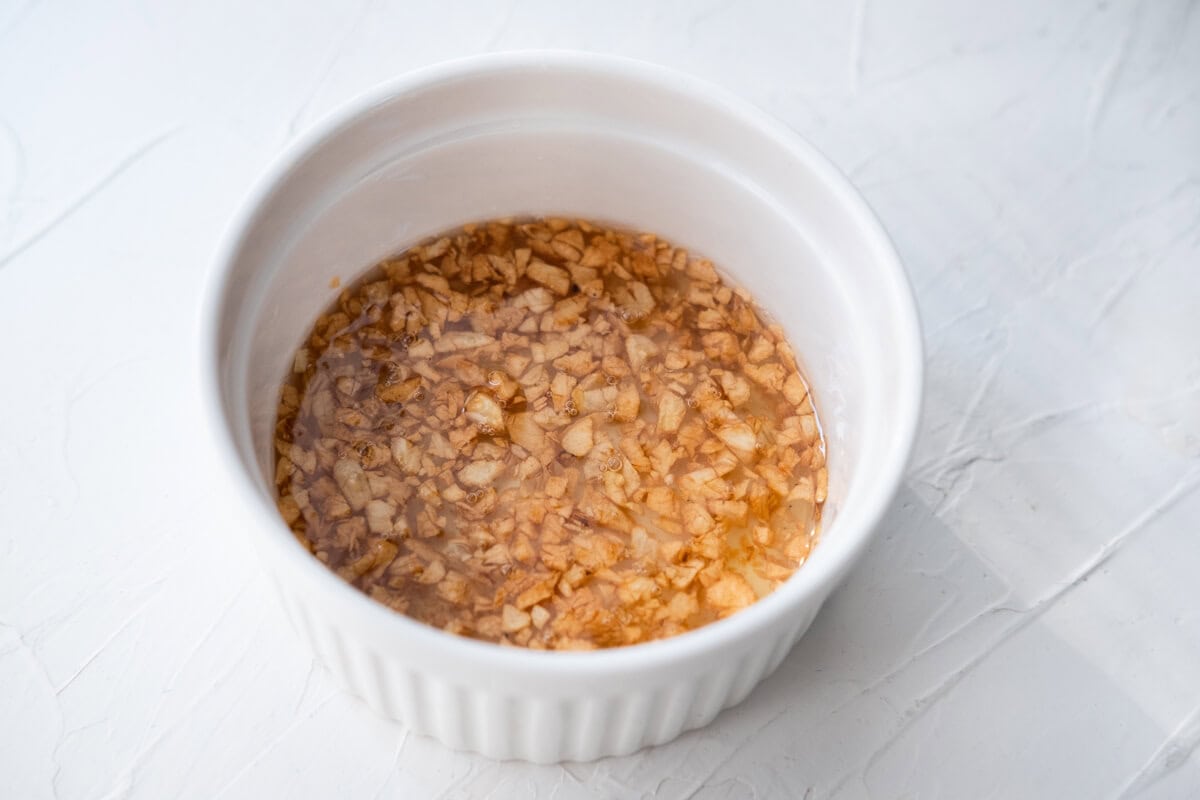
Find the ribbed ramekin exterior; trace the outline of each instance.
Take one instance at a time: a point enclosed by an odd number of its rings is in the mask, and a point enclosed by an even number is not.
[[[496,759],[518,759],[538,763],[581,761],[626,754],[670,741],[685,731],[705,726],[723,710],[743,700],[756,685],[775,670],[812,621],[816,608],[796,615],[789,626],[775,636],[750,641],[740,650],[730,650],[684,680],[671,675],[653,675],[616,693],[593,693],[583,684],[575,696],[546,697],[509,687],[460,684],[414,667],[410,662],[380,652],[291,588],[285,580],[276,584],[294,628],[346,689],[363,700],[374,712],[456,749],[472,751]]]
[[[347,107],[295,144],[252,195],[218,253],[218,271],[205,302],[203,363],[215,438],[254,516],[257,542],[297,630],[341,682],[381,714],[452,746],[499,758],[547,762],[596,759],[664,742],[712,720],[721,710],[740,701],[780,663],[865,546],[901,479],[919,420],[922,367],[919,330],[911,293],[893,249],[869,209],[828,163],[774,121],[707,86],[643,64],[587,54],[505,54],[435,68],[384,87]],[[340,185],[321,176],[332,167],[314,156],[327,151],[331,159],[354,162],[365,154],[349,133],[360,128],[386,132],[378,157],[394,158],[397,141],[432,148],[455,124],[400,133],[409,110],[398,97],[422,98],[439,87],[459,87],[493,73],[518,78],[557,109],[557,83],[539,90],[536,75],[573,74],[582,86],[607,86],[608,97],[645,98],[629,108],[617,103],[604,113],[619,121],[628,117],[638,138],[654,130],[665,147],[700,148],[764,154],[740,164],[751,184],[783,168],[779,182],[767,181],[799,219],[815,210],[842,209],[825,244],[836,255],[848,240],[865,242],[844,252],[847,263],[880,265],[874,280],[861,276],[842,287],[862,291],[872,312],[858,321],[863,337],[885,337],[890,344],[879,379],[888,397],[846,426],[887,432],[888,450],[874,454],[863,479],[868,487],[844,503],[836,534],[826,538],[795,580],[735,618],[699,633],[645,646],[634,656],[563,661],[549,658],[497,657],[493,650],[446,643],[446,635],[389,617],[308,557],[282,525],[270,493],[270,470],[260,475],[256,458],[272,448],[254,440],[242,371],[250,368],[240,340],[261,309],[251,302],[271,261],[256,250],[277,252],[296,243],[271,227],[291,229],[293,212],[274,195],[298,190],[324,197]],[[825,198],[819,206],[801,201],[808,192]],[[629,92],[617,92],[610,84],[617,79],[628,84]],[[568,102],[565,113],[574,120],[581,109]],[[711,138],[691,135],[708,127],[713,121]]]

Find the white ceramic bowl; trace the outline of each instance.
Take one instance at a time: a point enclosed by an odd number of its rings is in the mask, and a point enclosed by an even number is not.
[[[871,212],[836,169],[787,127],[707,83],[643,63],[581,53],[515,53],[457,61],[402,76],[337,111],[286,151],[238,214],[220,252],[203,313],[203,372],[220,460],[238,488],[236,500],[297,630],[338,678],[377,711],[446,744],[496,757],[549,762],[627,753],[705,724],[742,698],[780,663],[867,544],[900,482],[918,422],[922,380],[920,333],[909,286],[892,247]],[[393,612],[343,582],[300,547],[275,511],[272,484],[272,430],[279,383],[313,319],[336,295],[331,278],[350,279],[382,257],[461,223],[523,213],[577,216],[648,230],[710,258],[754,294],[787,331],[810,381],[828,442],[829,491],[821,537],[808,562],[775,593],[728,619],[671,639],[597,652],[542,652],[496,646],[449,635]]]

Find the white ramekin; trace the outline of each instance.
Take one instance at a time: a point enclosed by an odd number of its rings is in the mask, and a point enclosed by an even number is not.
[[[378,712],[456,748],[539,762],[594,759],[661,743],[710,721],[775,669],[863,550],[899,484],[914,439],[921,400],[922,357],[919,327],[909,286],[891,244],[868,208],[837,170],[793,132],[758,110],[706,83],[649,64],[588,54],[540,52],[485,56],[439,65],[400,77],[338,110],[290,147],[252,192],[220,250],[202,314],[202,378],[210,405],[214,442],[237,503],[296,628],[340,681]],[[828,441],[829,491],[821,539],[808,562],[775,593],[728,619],[668,640],[598,652],[562,653],[506,648],[449,635],[392,612],[342,581],[299,546],[275,511],[272,486],[272,430],[279,382],[313,318],[337,295],[330,279],[348,280],[379,259],[429,235],[471,221],[523,213],[577,216],[648,230],[710,258],[753,293],[786,329],[810,380]]]

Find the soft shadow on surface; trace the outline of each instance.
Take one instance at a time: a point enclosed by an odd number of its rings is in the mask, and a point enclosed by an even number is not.
[[[455,787],[466,797],[492,779],[517,788],[530,778],[535,786],[558,781],[557,797],[803,797],[810,787],[821,797],[861,769],[861,754],[872,751],[899,727],[904,713],[891,695],[910,695],[915,688],[905,684],[908,668],[938,651],[942,645],[993,609],[1007,591],[907,487],[898,494],[862,561],[827,602],[811,628],[777,670],[740,705],[722,713],[714,723],[663,746],[624,757],[546,767],[509,762],[497,770],[485,766]]]

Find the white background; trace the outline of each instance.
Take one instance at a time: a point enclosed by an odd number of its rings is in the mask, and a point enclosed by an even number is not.
[[[0,782],[3,798],[512,797],[1183,797],[1200,795],[1200,171],[1200,13],[1195,2],[918,1],[427,4],[242,2],[0,2]],[[647,58],[708,78],[767,108],[823,149],[859,186],[894,238],[915,285],[929,350],[925,426],[909,476],[872,550],[774,677],[711,726],[651,752],[589,764],[537,767],[454,753],[377,718],[337,689],[292,636],[223,496],[198,425],[195,336],[197,299],[219,234],[255,177],[294,134],[344,99],[398,72],[457,55],[523,47],[583,48]]]

